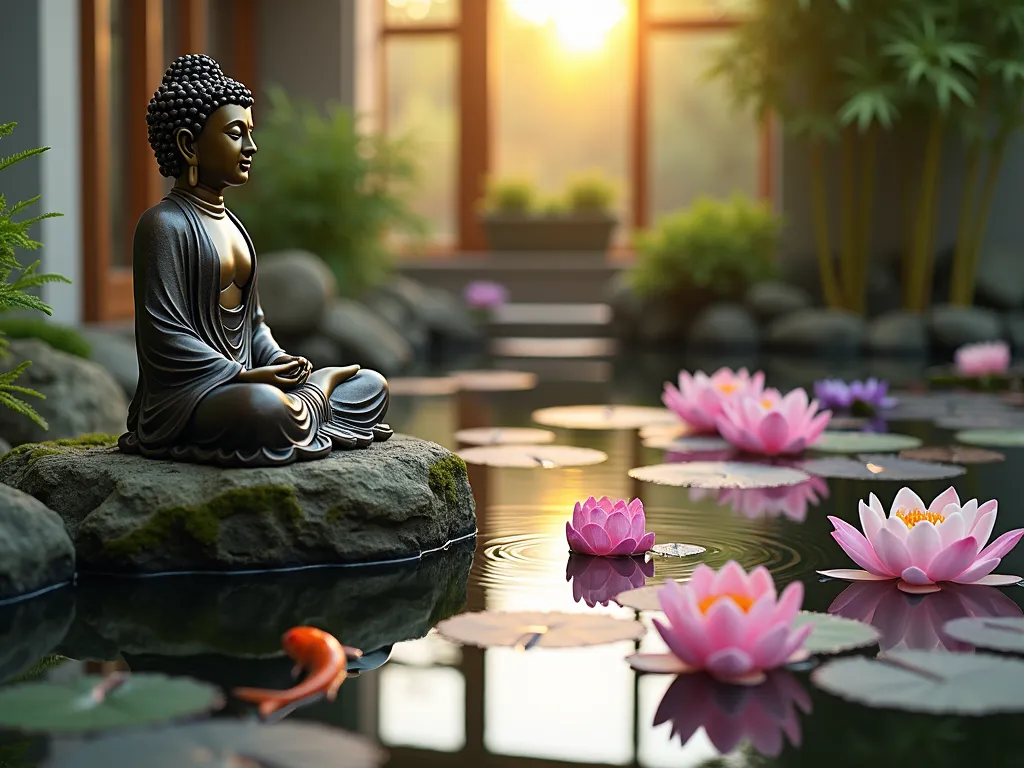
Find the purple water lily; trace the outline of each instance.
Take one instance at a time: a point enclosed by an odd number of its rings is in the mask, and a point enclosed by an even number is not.
[[[848,383],[838,379],[825,379],[814,383],[814,392],[822,407],[837,411],[847,411],[856,415],[872,415],[879,411],[893,407],[897,403],[896,399],[888,396],[888,382],[872,378],[862,381],[855,381]]]
[[[469,308],[480,310],[493,310],[507,303],[509,297],[509,293],[506,287],[498,283],[489,281],[474,281],[466,286],[464,293],[464,299]]]

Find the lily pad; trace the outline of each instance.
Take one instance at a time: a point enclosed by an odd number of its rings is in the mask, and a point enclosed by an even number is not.
[[[497,427],[465,429],[457,431],[454,436],[457,442],[467,445],[483,446],[494,445],[531,445],[548,444],[554,442],[555,434],[546,430],[527,428]]]
[[[1005,460],[1005,454],[980,448],[953,445],[955,446],[927,446],[900,452],[899,457],[903,459],[930,462],[950,463],[968,465],[1000,462]]]
[[[568,429],[593,430],[638,430],[644,427],[655,425],[680,425],[680,418],[667,409],[651,407],[614,405],[581,405],[540,409],[532,414],[533,421],[539,424]]]
[[[397,377],[388,379],[388,386],[389,394],[393,396],[447,396],[455,394],[459,388],[459,381],[453,377]]]
[[[696,453],[710,451],[729,450],[732,446],[728,441],[716,436],[695,436],[673,437],[665,435],[658,437],[643,439],[644,447],[676,453]]]
[[[955,653],[944,651],[891,650],[874,659],[858,656],[832,660],[812,672],[811,679],[815,685],[841,698],[870,706],[935,714],[978,715],[1024,711],[1024,661],[982,653]]]
[[[875,645],[881,637],[880,632],[870,624],[825,613],[801,611],[794,621],[794,626],[813,624],[814,628],[807,640],[804,647],[813,654],[834,654],[861,647]]]
[[[970,445],[997,447],[1024,447],[1024,429],[996,429],[970,429],[959,432],[955,435],[955,439],[959,442]]]
[[[862,454],[855,459],[835,457],[806,460],[798,464],[802,470],[816,476],[837,479],[907,481],[914,480],[943,479],[960,476],[966,473],[966,468],[959,465],[926,462],[903,459],[893,454],[882,455]]]
[[[805,472],[791,468],[740,462],[685,462],[661,464],[631,469],[628,474],[636,480],[663,485],[712,489],[731,488],[769,488],[793,485],[808,481],[810,477]]]
[[[694,431],[688,424],[681,422],[670,424],[654,424],[646,426],[640,428],[639,435],[642,441],[661,440],[671,440],[688,436],[693,436],[714,437],[714,435],[698,435]]]
[[[650,550],[655,554],[668,557],[690,557],[704,553],[708,550],[704,547],[696,545],[681,543],[668,543],[664,544],[657,544]]]
[[[266,725],[254,722],[223,719],[215,721],[101,737],[84,745],[51,763],[51,768],[136,768],[141,765],[151,768],[184,768],[218,766],[272,765],[276,768],[307,768],[311,766],[330,766],[334,768],[374,768],[382,764],[387,756],[384,750],[361,736],[322,725],[295,721]]]
[[[825,431],[820,438],[808,447],[810,450],[833,453],[885,452],[916,448],[922,444],[921,440],[912,436],[888,433],[854,432]]]
[[[467,463],[502,468],[516,468],[549,469],[595,465],[605,462],[608,457],[606,453],[593,449],[559,445],[494,445],[473,447],[461,451],[457,454]]]
[[[589,613],[483,611],[463,614],[447,619],[437,625],[437,631],[448,639],[462,644],[483,647],[511,647],[524,651],[539,647],[560,648],[591,646],[639,639],[645,632],[644,626],[637,621],[621,619],[606,615]]]
[[[454,372],[450,375],[457,381],[459,390],[470,392],[522,391],[533,389],[537,384],[537,377],[534,373],[502,370],[467,370]]]
[[[968,618],[964,617],[947,622],[942,630],[952,638],[979,647],[1009,652],[1024,653],[1024,617],[976,617]]]
[[[0,688],[0,727],[39,733],[89,732],[166,722],[219,709],[225,704],[219,689],[206,683],[183,677],[171,677],[155,673],[119,674],[106,677],[88,675],[73,678],[64,682],[27,682]]]

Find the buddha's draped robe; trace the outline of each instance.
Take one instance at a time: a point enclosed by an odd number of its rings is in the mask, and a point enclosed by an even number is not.
[[[310,383],[284,391],[272,385],[235,382],[240,371],[267,366],[287,353],[279,346],[265,322],[258,296],[258,270],[254,246],[240,221],[228,210],[227,216],[244,236],[252,259],[252,272],[237,309],[224,309],[220,304],[220,262],[214,244],[192,204],[172,192],[142,216],[135,232],[133,259],[136,343],[139,365],[139,385],[128,410],[127,431],[118,442],[123,451],[152,457],[238,466],[275,465],[323,457],[336,447],[363,446],[390,436],[390,429],[381,423],[388,407],[387,383],[380,374],[365,369],[327,391]]]

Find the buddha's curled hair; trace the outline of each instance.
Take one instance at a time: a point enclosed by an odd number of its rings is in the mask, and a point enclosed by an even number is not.
[[[230,103],[248,109],[254,102],[251,92],[242,84],[224,75],[216,61],[204,54],[189,54],[176,59],[166,71],[161,84],[149,103],[147,116],[148,138],[163,176],[177,178],[185,169],[185,162],[176,146],[175,135],[178,129],[187,128],[198,139],[208,117],[218,108]]]

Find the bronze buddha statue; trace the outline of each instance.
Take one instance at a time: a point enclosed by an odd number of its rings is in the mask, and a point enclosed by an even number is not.
[[[223,204],[224,189],[246,183],[257,147],[253,140],[252,93],[241,84],[225,76],[212,57],[187,54],[169,67],[147,111],[149,141],[164,176],[177,179],[169,194],[141,216],[134,235],[133,258],[136,345],[139,362],[139,385],[128,411],[127,431],[119,440],[120,451],[147,457],[245,467],[286,465],[294,461],[323,458],[337,448],[364,447],[393,435],[383,421],[389,402],[387,382],[381,374],[354,365],[313,370],[308,360],[284,352],[265,323],[258,296],[258,268],[254,247],[242,224]]]

